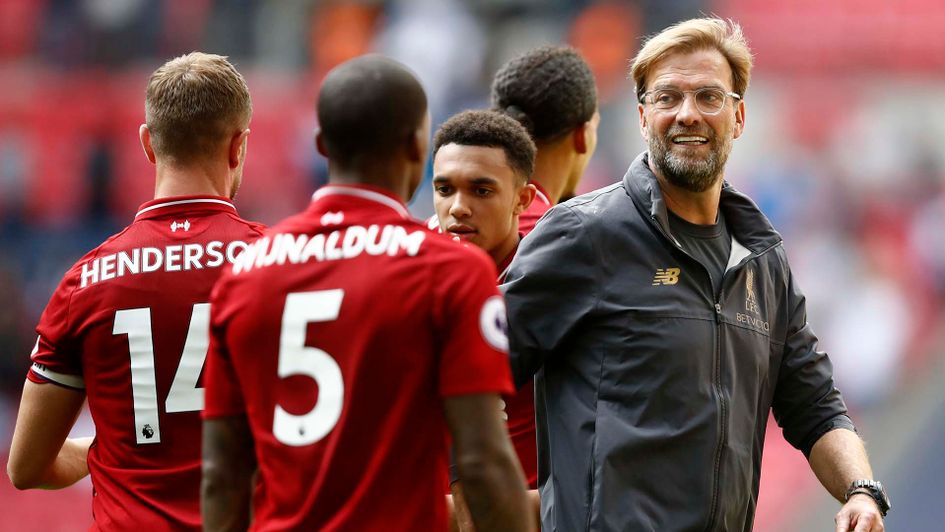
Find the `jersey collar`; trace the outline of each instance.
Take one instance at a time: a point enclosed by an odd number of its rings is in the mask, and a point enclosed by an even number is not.
[[[519,235],[519,239],[512,251],[503,259],[501,263],[497,265],[497,269],[499,272],[497,279],[497,284],[501,284],[504,282],[516,253],[522,238],[524,238],[524,234],[520,232]]]
[[[367,185],[351,185],[329,184],[318,189],[312,196],[313,201],[332,196],[343,196],[359,198],[385,206],[395,211],[404,219],[411,219],[410,213],[403,201],[391,192],[383,188]]]
[[[206,211],[227,211],[236,214],[236,209],[232,201],[224,197],[208,195],[191,195],[160,198],[149,201],[141,205],[135,216],[135,220],[154,218],[183,211],[201,210]]]
[[[552,204],[544,188],[537,182],[533,180],[529,182],[537,189],[535,199],[542,202],[546,205],[551,206]]]

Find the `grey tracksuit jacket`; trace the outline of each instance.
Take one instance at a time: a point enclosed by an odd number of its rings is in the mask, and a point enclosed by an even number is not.
[[[542,523],[544,531],[751,531],[756,504],[766,422],[771,408],[788,442],[806,454],[822,434],[837,428],[854,429],[833,379],[831,364],[806,321],[805,299],[792,276],[780,236],[752,201],[726,184],[719,204],[733,238],[732,252],[720,293],[714,294],[707,269],[674,243],[658,183],[641,154],[618,183],[566,202],[550,210],[521,244],[503,288],[508,306],[512,371],[518,386],[535,376]]]

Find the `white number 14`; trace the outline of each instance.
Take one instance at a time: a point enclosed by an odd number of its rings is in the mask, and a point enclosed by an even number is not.
[[[151,311],[148,307],[116,311],[113,335],[128,334],[136,440],[138,444],[152,444],[161,442],[155,370],[155,362],[151,321]],[[209,303],[199,303],[194,305],[186,339],[178,367],[165,403],[165,413],[200,411],[204,404],[203,389],[196,386],[205,360],[209,344]]]

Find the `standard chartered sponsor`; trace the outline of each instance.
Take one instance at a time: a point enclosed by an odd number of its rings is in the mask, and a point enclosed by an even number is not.
[[[362,254],[394,256],[402,252],[412,257],[418,253],[426,235],[423,231],[408,232],[402,226],[384,225],[373,225],[366,227],[354,225],[342,230],[338,230],[325,234],[306,235],[278,234],[261,238],[250,245],[234,264],[232,273],[237,274],[256,268],[292,263],[304,263],[311,260],[326,261],[354,258]]]
[[[84,288],[92,284],[124,276],[159,271],[172,272],[221,267],[225,262],[234,263],[236,259],[248,246],[245,242],[236,240],[228,243],[213,241],[202,245],[198,243],[170,245],[162,248],[154,247],[135,248],[99,257],[83,263],[80,288]]]

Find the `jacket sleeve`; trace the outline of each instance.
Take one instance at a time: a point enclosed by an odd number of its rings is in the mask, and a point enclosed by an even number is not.
[[[834,384],[832,365],[826,353],[817,349],[818,340],[807,321],[806,310],[806,299],[798,287],[792,274],[788,271],[788,302],[789,320],[786,340],[773,401],[774,416],[788,442],[807,456],[818,439],[829,431],[839,428],[855,431],[840,392]]]
[[[549,211],[538,225],[521,243],[502,288],[506,299],[508,314],[511,368],[516,387],[520,387],[531,379],[546,361],[562,344],[594,307],[598,297],[599,283],[597,279],[600,260],[587,229],[578,215],[567,206],[561,205]]]

